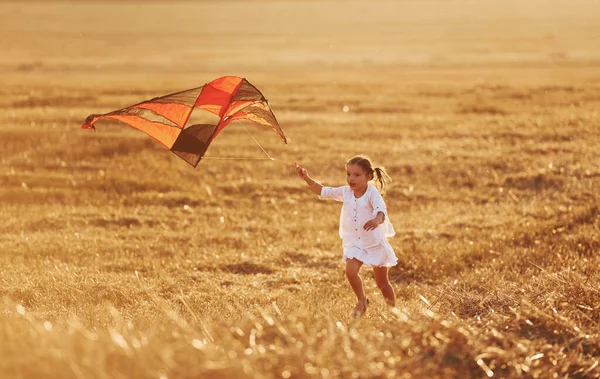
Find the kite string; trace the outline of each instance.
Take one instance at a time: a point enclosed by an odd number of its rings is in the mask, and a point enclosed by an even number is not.
[[[239,120],[234,120],[239,123],[247,133],[252,139],[254,141],[270,160],[279,162],[287,165],[290,164],[296,166],[295,162],[284,161],[274,158],[270,155],[268,153],[252,135],[248,130]]]
[[[272,158],[256,157],[226,157],[208,156],[204,156],[203,158],[202,156],[202,160],[208,159],[217,160],[276,160]]]
[[[274,160],[276,159],[272,158],[260,144],[250,133],[244,125],[240,123],[236,120],[243,128],[252,139],[259,147],[270,160]]]
[[[284,161],[274,158],[270,155],[268,153],[241,122],[239,120],[235,120],[235,122],[242,126],[242,127],[246,132],[262,151],[266,156],[266,158],[248,157],[206,157],[206,156],[201,159],[208,159],[229,160],[267,160],[276,161],[288,165],[288,164],[295,165],[297,164],[294,162],[290,162]]]

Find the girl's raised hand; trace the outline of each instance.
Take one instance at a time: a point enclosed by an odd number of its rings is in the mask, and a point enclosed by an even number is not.
[[[305,179],[306,175],[307,177],[307,173],[306,169],[302,168],[301,166],[296,163],[295,162],[295,166],[297,171],[300,178]]]

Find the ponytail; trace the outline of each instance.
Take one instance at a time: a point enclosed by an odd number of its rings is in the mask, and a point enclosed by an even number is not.
[[[384,167],[376,167],[373,169],[374,173],[374,179],[379,185],[382,194],[385,194],[386,188],[388,187],[392,180],[388,173],[386,171]]]

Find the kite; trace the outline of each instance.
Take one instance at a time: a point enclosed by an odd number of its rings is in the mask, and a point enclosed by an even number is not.
[[[277,133],[282,141],[287,144],[287,140],[265,97],[258,89],[244,78],[232,76],[224,76],[202,86],[155,98],[121,109],[103,114],[92,114],[87,117],[81,128],[86,129],[96,129],[94,124],[101,119],[110,119],[122,122],[149,135],[195,168],[211,143],[223,128],[235,120],[248,120],[258,124],[270,127]],[[220,117],[217,125],[207,124],[186,125],[195,107],[203,109]]]

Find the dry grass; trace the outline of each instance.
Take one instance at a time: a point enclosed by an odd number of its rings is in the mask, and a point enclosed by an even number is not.
[[[350,2],[254,2],[129,4],[89,2],[0,3],[3,15],[0,64],[0,338],[0,374],[8,378],[365,377],[532,377],[583,378],[600,376],[600,260],[599,162],[600,52],[596,43],[600,24],[592,2],[539,4],[476,2]],[[398,298],[398,309],[386,309],[368,270],[362,272],[373,305],[360,323],[349,320],[354,297],[343,275],[337,229],[339,205],[317,201],[297,178],[292,167],[279,162],[204,160],[195,170],[146,136],[126,127],[104,124],[97,133],[78,130],[85,117],[168,92],[196,86],[227,73],[245,76],[266,93],[291,143],[283,146],[272,132],[248,125],[254,136],[280,161],[300,161],[315,177],[331,185],[343,184],[343,162],[356,153],[367,153],[395,179],[386,201],[398,234],[391,242],[399,254],[399,265],[389,272]],[[210,148],[209,155],[261,157],[261,153],[241,128],[231,125]]]

